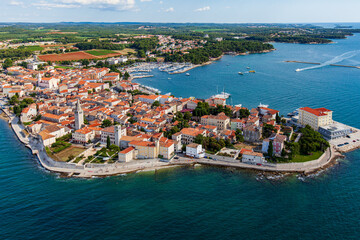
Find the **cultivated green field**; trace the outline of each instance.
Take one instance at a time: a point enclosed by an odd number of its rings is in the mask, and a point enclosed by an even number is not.
[[[96,56],[102,56],[104,55],[116,53],[117,52],[115,52],[111,50],[90,50],[85,52],[93,55]]]
[[[42,47],[38,46],[27,46],[24,48],[32,51],[41,51],[44,49]]]

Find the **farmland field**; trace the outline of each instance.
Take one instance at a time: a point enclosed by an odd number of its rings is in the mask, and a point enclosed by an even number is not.
[[[24,48],[32,51],[39,51],[43,50],[43,48],[37,45],[33,46],[27,46]]]
[[[109,55],[107,54],[112,54],[117,53],[111,50],[90,50],[85,52],[88,53],[92,55],[98,56]]]
[[[39,59],[43,61],[49,61],[53,62],[60,61],[72,61],[84,59],[95,59],[99,58],[95,56],[87,53],[85,52],[70,52],[72,53],[56,54],[42,55],[38,56]]]

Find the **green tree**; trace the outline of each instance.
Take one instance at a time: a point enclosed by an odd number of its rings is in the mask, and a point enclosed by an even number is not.
[[[90,63],[91,62],[87,59],[82,59],[81,62],[81,64],[87,67]]]
[[[13,61],[9,58],[8,58],[4,61],[3,66],[3,68],[6,69],[9,67],[11,67],[13,65]]]
[[[264,138],[267,138],[271,136],[271,134],[275,131],[275,127],[272,125],[268,124],[264,124],[263,127],[263,133],[262,133]]]
[[[119,151],[120,150],[119,146],[115,145],[116,144],[111,144],[109,147],[110,150],[113,151]]]
[[[244,108],[240,109],[239,113],[239,117],[242,118],[246,118],[250,115],[250,111],[247,109],[242,109]]]
[[[140,58],[145,58],[146,56],[145,51],[143,50],[139,50],[137,56]]]
[[[126,71],[124,75],[124,80],[128,80],[130,78],[130,74]]]
[[[244,138],[241,130],[240,129],[236,129],[235,136],[236,136],[236,140],[239,142],[244,142]]]
[[[276,123],[279,124],[280,124],[281,120],[281,118],[278,113],[276,113],[276,117],[275,120],[276,118]]]
[[[154,103],[152,105],[153,108],[159,107],[161,105],[159,101],[154,101]]]
[[[112,122],[110,120],[106,119],[104,120],[103,121],[101,127],[104,128],[112,126]]]
[[[35,122],[40,120],[42,116],[42,114],[41,116],[40,114],[36,116],[34,120]]]
[[[183,118],[188,121],[190,121],[192,117],[192,114],[189,112],[185,112]]]
[[[109,149],[111,145],[110,137],[108,135],[107,137],[107,149]]]
[[[273,142],[271,141],[269,141],[268,152],[267,150],[268,156],[270,156],[271,159],[273,156]]]

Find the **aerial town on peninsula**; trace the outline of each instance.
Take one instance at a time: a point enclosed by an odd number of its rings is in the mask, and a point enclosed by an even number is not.
[[[4,99],[3,106],[23,129],[21,133],[22,137],[37,139],[41,142],[47,154],[55,161],[64,162],[70,165],[85,166],[120,164],[133,164],[137,161],[150,160],[163,164],[202,159],[209,161],[239,162],[259,167],[265,167],[277,162],[303,162],[318,159],[329,146],[326,140],[346,139],[357,131],[332,120],[332,111],[324,108],[313,109],[308,107],[300,108],[288,118],[281,117],[278,111],[259,104],[258,108],[248,109],[240,105],[232,106],[226,104],[226,96],[220,94],[207,99],[179,98],[169,95],[153,94],[148,90],[141,91],[140,85],[131,81],[131,77],[124,79],[125,72],[110,72],[110,68],[79,68],[69,69],[55,68],[50,65],[41,70],[35,70],[18,66],[7,67],[6,74],[1,75],[1,88]],[[346,141],[345,145],[359,143],[357,138]]]
[[[316,170],[327,164],[337,156],[334,151],[349,151],[360,146],[360,134],[358,130],[332,120],[332,111],[325,108],[302,107],[285,117],[277,111],[262,104],[255,108],[249,109],[240,104],[234,106],[227,104],[228,94],[224,92],[205,99],[198,99],[194,97],[182,98],[168,94],[162,95],[159,90],[136,83],[133,79],[153,76],[148,74],[155,68],[170,74],[182,73],[220,57],[224,54],[244,54],[269,51],[274,48],[269,44],[247,41],[233,42],[229,44],[221,37],[214,38],[212,45],[206,45],[209,36],[205,35],[201,40],[183,40],[164,35],[140,35],[120,39],[117,44],[91,41],[59,46],[54,42],[16,43],[9,41],[1,42],[7,54],[25,54],[26,59],[19,58],[15,62],[8,58],[2,64],[4,72],[0,76],[0,87],[2,95],[2,107],[18,136],[39,158],[43,167],[56,172],[64,172],[82,177],[112,175],[140,170],[192,164],[221,165],[271,171],[294,171],[303,172]],[[137,54],[131,49],[123,49],[122,44],[129,44],[136,49]],[[100,48],[115,49],[120,51],[96,50]],[[31,57],[25,48],[33,48]],[[40,48],[48,53],[40,56]],[[211,53],[203,55],[205,50]]]

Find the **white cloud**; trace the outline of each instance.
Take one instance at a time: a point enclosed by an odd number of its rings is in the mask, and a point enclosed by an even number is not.
[[[158,2],[161,4],[163,4],[163,1]]]
[[[174,8],[172,7],[171,7],[167,9],[166,8],[165,12],[174,12]]]
[[[140,2],[151,2],[153,0],[140,0]]]
[[[42,1],[37,3],[34,3],[30,4],[40,9],[44,9],[61,8],[76,8],[80,7],[79,5],[71,4],[54,3],[44,2],[46,1]]]
[[[19,1],[12,0],[12,2],[11,0],[9,4],[15,6],[22,6],[25,4],[23,2]]]
[[[84,5],[97,4],[115,5],[133,5],[135,4],[135,0],[64,0],[61,2],[68,3],[76,3]]]
[[[210,10],[210,6],[206,6],[202,8],[199,8],[193,11],[198,12],[209,11]]]
[[[116,11],[117,10],[121,11],[126,10],[134,10],[135,4],[135,0],[60,0],[64,3],[71,4],[78,4],[88,6],[91,8],[95,8],[99,9]]]

